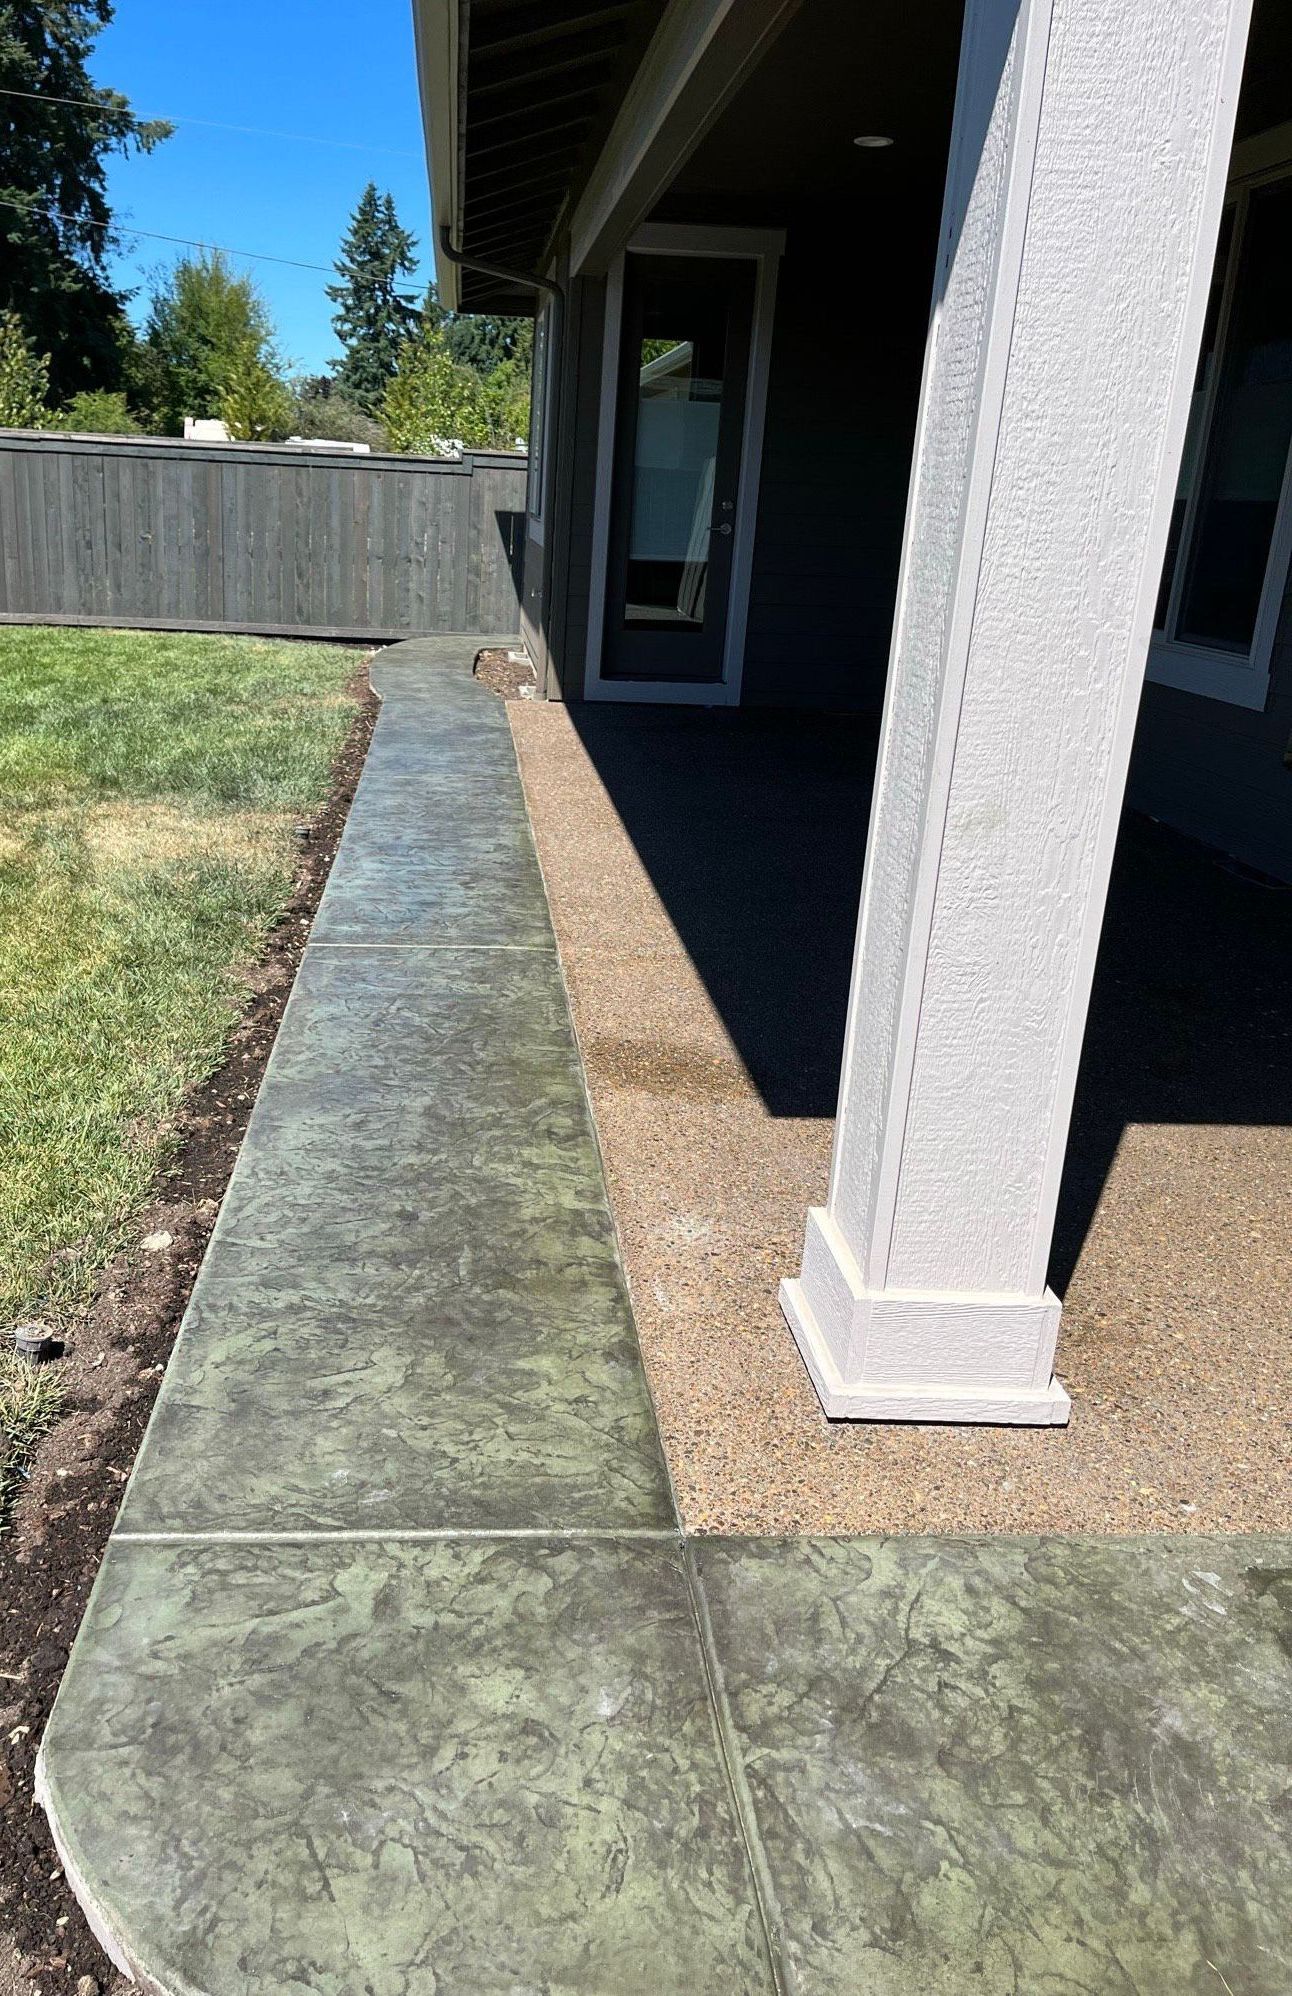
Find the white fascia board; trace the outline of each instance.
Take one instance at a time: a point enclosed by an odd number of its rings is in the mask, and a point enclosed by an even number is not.
[[[429,179],[437,280],[440,300],[451,311],[460,307],[460,279],[458,267],[438,254],[439,230],[445,226],[457,240],[460,195],[458,170],[460,141],[459,118],[461,47],[459,0],[414,0],[413,13],[419,89]]]

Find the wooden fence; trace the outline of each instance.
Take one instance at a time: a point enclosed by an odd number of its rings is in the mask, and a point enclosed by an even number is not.
[[[0,622],[53,622],[376,639],[449,631],[510,633],[519,630],[518,590],[523,554],[526,460],[510,455],[467,454],[461,461],[294,450],[287,447],[191,444],[175,440],[96,438],[0,431]]]

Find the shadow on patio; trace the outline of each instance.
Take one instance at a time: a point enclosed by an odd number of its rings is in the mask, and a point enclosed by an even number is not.
[[[513,704],[509,708],[590,1087],[641,1339],[683,1513],[691,1529],[759,1532],[1166,1531],[1279,1529],[1290,1501],[1284,1430],[1292,1358],[1280,1289],[1292,1144],[1292,1074],[1285,1004],[1292,898],[1227,872],[1210,854],[1139,817],[1123,827],[1060,1207],[1050,1278],[1066,1299],[1056,1369],[1075,1401],[1072,1427],[1061,1431],[826,1423],[776,1303],[778,1281],[798,1268],[806,1208],[825,1197],[876,732],[873,721],[829,716]]]
[[[877,735],[876,723],[854,715],[581,706],[569,710],[581,741],[764,1104],[773,1116],[834,1117]],[[1058,1215],[1050,1280],[1061,1294],[1072,1275],[1124,1129],[1129,1124],[1292,1125],[1292,1036],[1287,995],[1292,964],[1292,894],[1241,877],[1206,849],[1130,811],[1123,822],[1103,936]]]

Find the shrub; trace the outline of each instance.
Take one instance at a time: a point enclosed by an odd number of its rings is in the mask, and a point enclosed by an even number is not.
[[[392,446],[399,451],[434,453],[457,447],[470,448],[482,444],[492,432],[483,385],[473,371],[454,362],[444,336],[439,330],[428,330],[402,347],[397,373],[386,390],[380,413]]]
[[[101,390],[80,391],[66,403],[53,420],[54,427],[73,432],[102,435],[136,436],[145,434],[143,427],[130,412],[124,392]]]
[[[529,420],[529,368],[522,361],[500,361],[483,380],[475,370],[454,360],[446,332],[429,326],[420,337],[404,345],[397,374],[387,389],[381,412],[393,448],[404,451],[435,452],[450,447],[469,449],[512,449],[527,435]]]
[[[294,410],[292,399],[284,384],[266,362],[253,343],[248,342],[239,348],[225,366],[218,412],[232,439],[239,441],[269,441],[285,438],[291,430]]]
[[[390,449],[389,440],[381,423],[367,414],[335,387],[329,376],[303,378],[294,383],[294,411],[292,421],[292,434],[308,439],[318,438],[350,443],[366,443],[376,452]]]
[[[39,428],[49,424],[50,416],[45,399],[48,391],[50,356],[36,354],[26,338],[20,321],[13,311],[0,312],[0,427]]]

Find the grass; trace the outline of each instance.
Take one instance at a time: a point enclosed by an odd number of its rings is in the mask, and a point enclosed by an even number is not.
[[[35,1447],[57,1418],[63,1395],[57,1375],[48,1368],[11,1353],[0,1354],[0,1526],[4,1523],[27,1461]]]
[[[0,630],[0,1076],[0,1323],[35,1314],[57,1328],[88,1294],[95,1270],[117,1249],[166,1152],[181,1099],[216,1063],[245,994],[247,973],[291,891],[296,852],[293,827],[318,809],[355,709],[344,689],[358,656],[342,647],[214,636],[16,627]]]

